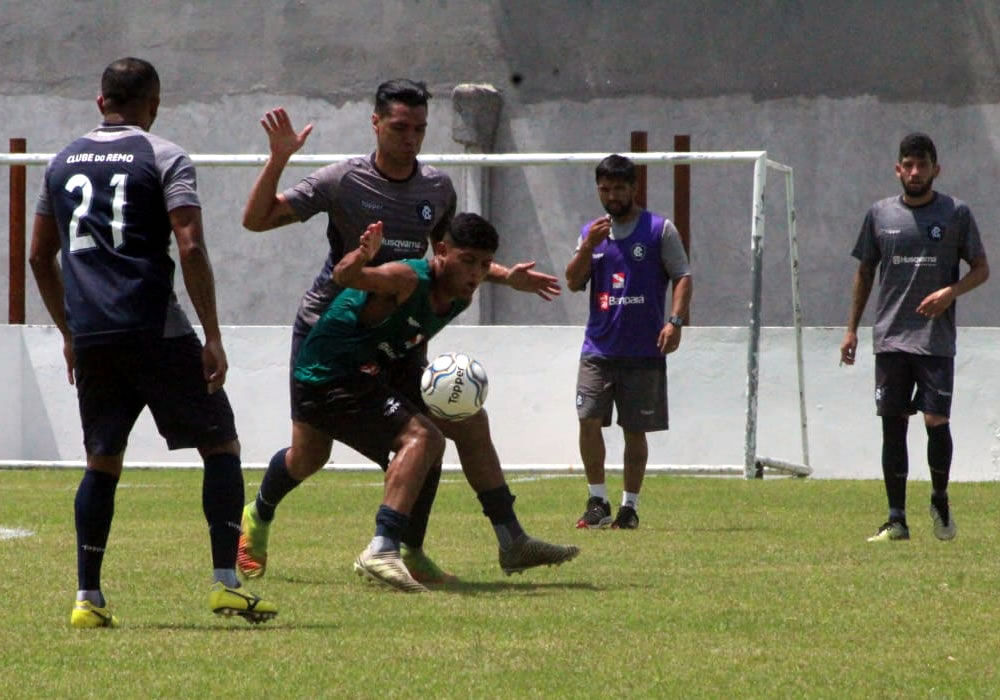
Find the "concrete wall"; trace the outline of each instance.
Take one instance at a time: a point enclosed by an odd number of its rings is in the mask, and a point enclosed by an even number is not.
[[[285,104],[297,124],[317,124],[304,153],[357,153],[372,149],[369,119],[373,89],[383,79],[404,75],[427,80],[435,94],[425,153],[462,152],[451,138],[451,90],[461,82],[490,82],[504,92],[496,151],[625,151],[630,130],[648,130],[651,149],[670,150],[674,133],[690,133],[695,150],[761,149],[795,168],[806,324],[818,326],[843,324],[854,265],[848,254],[869,203],[899,190],[891,171],[899,138],[911,129],[924,129],[936,138],[943,168],[939,188],[969,201],[992,251],[1000,207],[995,191],[1000,169],[1000,7],[992,0],[968,0],[958,5],[938,0],[818,3],[643,0],[624,2],[585,0],[401,0],[307,3],[296,0],[195,3],[183,1],[4,0],[0,12],[0,139],[24,135],[32,152],[52,152],[98,121],[93,101],[102,68],[119,55],[142,55],[157,64],[163,80],[163,109],[154,130],[196,153],[264,153],[267,143],[257,121],[265,109]],[[239,227],[240,212],[255,175],[253,169],[201,169],[200,178],[209,240],[217,272],[221,318],[228,324],[286,324],[325,255],[324,224],[318,219],[267,234],[249,234]],[[750,166],[716,165],[696,168],[692,175],[694,323],[709,326],[744,325],[749,287]],[[504,237],[500,257],[506,261],[536,259],[540,269],[562,273],[581,222],[599,213],[590,166],[496,170],[491,176],[490,210]],[[781,183],[773,179],[765,267],[764,322],[775,327],[791,323]],[[586,318],[585,298],[572,294],[548,305],[500,288],[490,297],[485,320],[505,324],[579,325]],[[960,322],[976,326],[998,326],[1000,311],[987,288],[961,300]],[[650,207],[670,213],[672,174],[663,167],[650,171]],[[28,322],[45,323],[46,314],[29,281]],[[7,285],[7,246],[0,246],[0,287]],[[37,195],[41,170],[29,170],[29,198]],[[308,171],[294,167],[281,184],[290,184]],[[0,185],[0,208],[7,209],[7,188]]]
[[[432,343],[430,352],[465,351],[482,360],[491,378],[487,407],[498,452],[506,468],[543,465],[580,472],[574,402],[575,375],[582,327],[464,326],[446,328]],[[744,457],[746,329],[697,327],[685,330],[681,349],[669,358],[671,430],[649,435],[651,465],[742,465]],[[0,432],[0,461],[83,461],[84,455],[74,390],[66,382],[59,336],[50,326],[0,326],[0,348],[11,360],[0,364],[8,393],[4,430]],[[854,368],[838,367],[840,329],[808,328],[804,337],[810,457],[817,478],[880,478],[880,426],[872,401],[873,365],[871,354],[863,353]],[[288,327],[225,327],[224,332],[231,368],[226,388],[234,406],[246,464],[260,466],[290,439],[287,390]],[[977,328],[960,331],[953,427],[955,446],[953,477],[958,480],[994,480],[1000,477],[1000,413],[993,398],[1000,392],[1000,378],[987,370],[1000,361],[1000,330]],[[791,462],[801,462],[793,330],[767,327],[761,340],[758,454]],[[197,463],[194,449],[169,453],[146,411],[133,431],[126,462]],[[910,428],[911,477],[926,480],[925,434],[917,418]],[[609,465],[621,465],[622,446],[619,428],[605,430]],[[365,463],[361,456],[338,444],[332,457],[338,465]],[[458,464],[453,446],[449,445],[445,464]],[[870,337],[861,338],[862,348],[870,347]]]

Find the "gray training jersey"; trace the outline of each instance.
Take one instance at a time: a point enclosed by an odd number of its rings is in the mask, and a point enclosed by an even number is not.
[[[886,198],[874,204],[867,213],[852,254],[863,263],[880,265],[875,325],[873,329],[874,353],[895,352],[951,357],[956,353],[956,308],[954,303],[939,318],[931,319],[917,313],[916,309],[927,295],[959,280],[959,260],[970,262],[985,255],[978,228],[970,209],[964,202],[944,194],[936,193],[934,199],[924,206],[910,207],[903,202],[902,196]]]
[[[340,289],[332,280],[332,269],[344,255],[358,246],[360,236],[371,222],[383,221],[383,242],[379,253],[371,264],[424,257],[430,241],[443,235],[455,213],[457,197],[450,178],[434,167],[418,163],[412,176],[402,181],[389,179],[376,168],[372,156],[353,158],[317,170],[283,193],[301,222],[322,211],[328,214],[327,236],[330,250],[322,270],[302,299],[296,320],[296,326],[312,327]]]

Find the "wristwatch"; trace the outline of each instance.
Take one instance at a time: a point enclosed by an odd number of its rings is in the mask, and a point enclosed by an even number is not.
[[[679,328],[684,325],[684,319],[679,316],[673,315],[668,318],[668,323],[669,323]]]

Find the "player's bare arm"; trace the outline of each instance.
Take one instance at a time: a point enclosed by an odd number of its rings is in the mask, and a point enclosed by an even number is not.
[[[858,267],[854,277],[852,292],[852,299],[847,328],[841,347],[841,363],[851,365],[855,363],[857,344],[857,330],[873,285],[875,270],[873,265],[862,262]]]
[[[416,290],[417,276],[411,267],[403,263],[391,262],[375,266],[368,266],[378,253],[383,239],[383,223],[379,221],[368,226],[359,239],[359,246],[345,255],[337,264],[333,271],[333,280],[340,286],[358,289],[394,299],[397,304],[406,300]]]
[[[581,242],[567,266],[566,271],[567,286],[572,291],[581,291],[585,289],[591,274],[591,258],[594,248],[607,238],[611,231],[611,221],[609,216],[604,216],[594,221],[588,229],[587,234]]]
[[[255,182],[244,210],[243,221],[244,227],[252,231],[267,231],[297,221],[298,217],[285,198],[277,192],[279,179],[290,157],[302,147],[312,130],[313,124],[307,124],[300,132],[296,132],[291,124],[291,120],[284,108],[277,108],[266,113],[261,120],[261,124],[268,136],[270,152],[270,157]]]
[[[171,226],[177,241],[179,258],[186,290],[201,324],[205,338],[202,354],[202,362],[209,393],[213,393],[224,385],[228,368],[228,363],[223,346],[218,322],[213,271],[204,239],[200,207],[184,206],[169,211]]]
[[[682,319],[688,318],[693,287],[691,275],[686,275],[672,281],[673,290],[670,316]],[[661,329],[657,341],[658,350],[665,355],[676,351],[680,345],[682,334],[682,327],[668,321]]]
[[[930,318],[935,318],[946,311],[954,302],[957,297],[968,292],[986,282],[989,276],[989,268],[986,256],[984,255],[971,261],[969,271],[958,282],[938,290],[925,297],[917,307],[917,313]]]
[[[57,262],[57,257],[61,248],[61,243],[56,222],[54,217],[35,214],[33,232],[30,248],[29,260],[43,303],[63,337],[64,345],[63,352],[67,367],[68,382],[74,384],[75,357],[73,352],[71,336],[65,314],[64,300],[64,289],[61,272]]]

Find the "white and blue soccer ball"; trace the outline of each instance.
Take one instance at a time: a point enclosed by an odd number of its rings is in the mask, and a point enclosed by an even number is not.
[[[429,411],[433,416],[448,420],[463,420],[474,415],[482,408],[488,394],[488,381],[486,372],[481,363],[465,354],[459,353],[445,353],[434,359],[423,372],[421,379],[421,391],[423,399]]]

